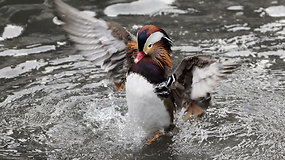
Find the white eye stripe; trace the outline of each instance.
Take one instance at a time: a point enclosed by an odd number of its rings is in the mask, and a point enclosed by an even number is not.
[[[151,34],[146,41],[144,48],[147,46],[147,48],[150,44],[152,47],[152,45],[161,40],[162,37],[165,37],[163,33],[159,32],[155,32]]]
[[[167,37],[165,37],[167,36],[163,37],[171,43],[173,43],[173,41]]]

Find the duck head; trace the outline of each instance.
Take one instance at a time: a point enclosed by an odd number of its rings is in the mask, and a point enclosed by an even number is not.
[[[138,53],[134,61],[136,63],[140,62],[143,58],[150,60],[155,64],[161,68],[165,70],[165,66],[172,67],[172,62],[170,58],[171,46],[172,41],[170,39],[164,30],[156,26],[152,25],[146,25],[139,30],[137,35],[138,47],[139,52]]]

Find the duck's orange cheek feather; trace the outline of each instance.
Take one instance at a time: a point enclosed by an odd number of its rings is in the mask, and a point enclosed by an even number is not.
[[[170,58],[169,52],[162,47],[158,47],[155,49],[154,50],[152,54],[153,56],[153,62],[159,66],[164,69],[166,65],[167,66],[169,66],[167,67],[172,68],[172,62]]]

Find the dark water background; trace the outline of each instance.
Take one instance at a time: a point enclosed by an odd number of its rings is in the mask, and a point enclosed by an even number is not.
[[[242,66],[229,79],[216,88],[213,94],[213,106],[208,110],[206,115],[195,125],[190,122],[182,123],[180,111],[175,120],[178,128],[171,134],[163,137],[151,145],[147,146],[142,145],[143,133],[128,121],[125,93],[114,93],[105,73],[81,55],[76,53],[65,37],[65,33],[54,23],[52,0],[0,0],[0,159],[137,159],[285,159],[285,107],[284,103],[285,75],[285,0],[143,0],[139,1],[121,0],[110,0],[106,1],[92,0],[66,0],[65,2],[82,10],[89,10],[95,12],[97,17],[110,21],[118,22],[134,33],[144,24],[154,24],[166,30],[175,42],[173,49],[172,58],[176,65],[184,57],[188,55],[202,54],[242,61]]]

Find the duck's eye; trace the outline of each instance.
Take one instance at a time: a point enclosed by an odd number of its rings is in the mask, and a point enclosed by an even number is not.
[[[149,43],[148,48],[151,48],[152,46],[152,44],[150,44]]]

